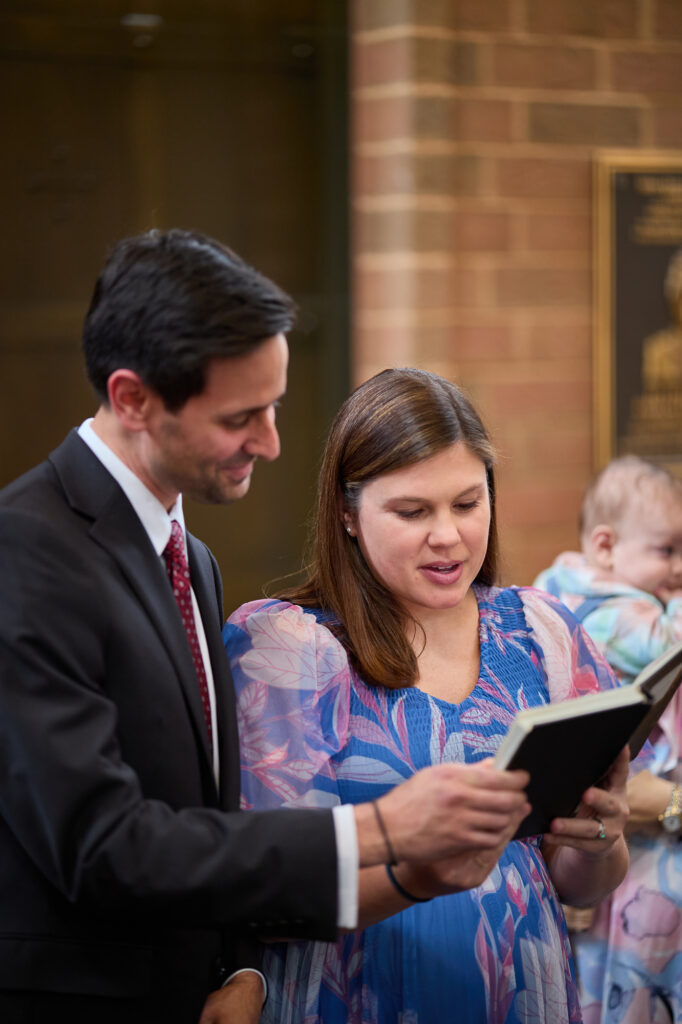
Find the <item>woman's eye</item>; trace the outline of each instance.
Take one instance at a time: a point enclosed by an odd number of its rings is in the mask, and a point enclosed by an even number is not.
[[[400,518],[408,520],[417,518],[421,513],[422,509],[415,509],[403,510],[397,509],[396,513]]]
[[[474,500],[474,501],[456,504],[455,508],[459,511],[464,512],[473,511],[479,504],[479,500]]]
[[[671,546],[663,546],[658,550],[663,557],[668,558],[672,557],[675,549]]]

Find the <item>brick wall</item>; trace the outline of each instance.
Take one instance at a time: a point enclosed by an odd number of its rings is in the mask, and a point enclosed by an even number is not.
[[[352,0],[352,138],[353,370],[356,383],[388,365],[415,365],[434,370],[467,387],[498,444],[502,537],[505,582],[528,583],[560,550],[577,544],[576,517],[583,488],[592,470],[592,165],[596,148],[682,148],[682,0]]]

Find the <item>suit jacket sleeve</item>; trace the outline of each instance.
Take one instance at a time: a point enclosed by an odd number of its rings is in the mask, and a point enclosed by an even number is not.
[[[173,603],[161,607],[156,620],[142,604],[132,578],[93,535],[93,526],[63,512],[46,491],[42,500],[4,502],[0,508],[0,764],[0,809],[10,834],[43,877],[69,900],[109,915],[143,915],[184,925],[231,925],[253,934],[274,933],[329,938],[335,934],[336,866],[333,824],[329,812],[308,810],[244,814],[208,806],[200,759],[168,637],[161,636],[172,616]],[[136,539],[129,560],[152,558]],[[122,530],[118,547],[127,543]]]

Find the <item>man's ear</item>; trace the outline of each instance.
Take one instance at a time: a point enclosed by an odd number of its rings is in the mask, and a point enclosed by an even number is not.
[[[138,374],[131,370],[122,368],[114,371],[109,377],[107,383],[107,391],[110,408],[122,425],[128,430],[137,432],[145,429],[152,408],[160,399],[146,386]]]
[[[590,538],[590,542],[594,561],[601,568],[610,571],[613,566],[613,548],[616,542],[617,538],[616,530],[611,526],[606,524],[598,524],[592,531]]]

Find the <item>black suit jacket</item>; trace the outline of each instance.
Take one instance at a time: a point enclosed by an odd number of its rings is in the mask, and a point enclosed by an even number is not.
[[[0,493],[0,988],[134,996],[166,990],[177,1021],[191,1021],[215,981],[215,963],[221,957],[228,971],[240,962],[235,948],[240,939],[269,934],[325,938],[335,936],[336,858],[331,813],[318,811],[238,812],[239,772],[235,702],[220,633],[222,616],[220,577],[208,548],[187,534],[192,583],[202,613],[215,681],[221,773],[219,792],[214,782],[199,692],[189,647],[163,565],[125,494],[74,431],[46,461]]]

